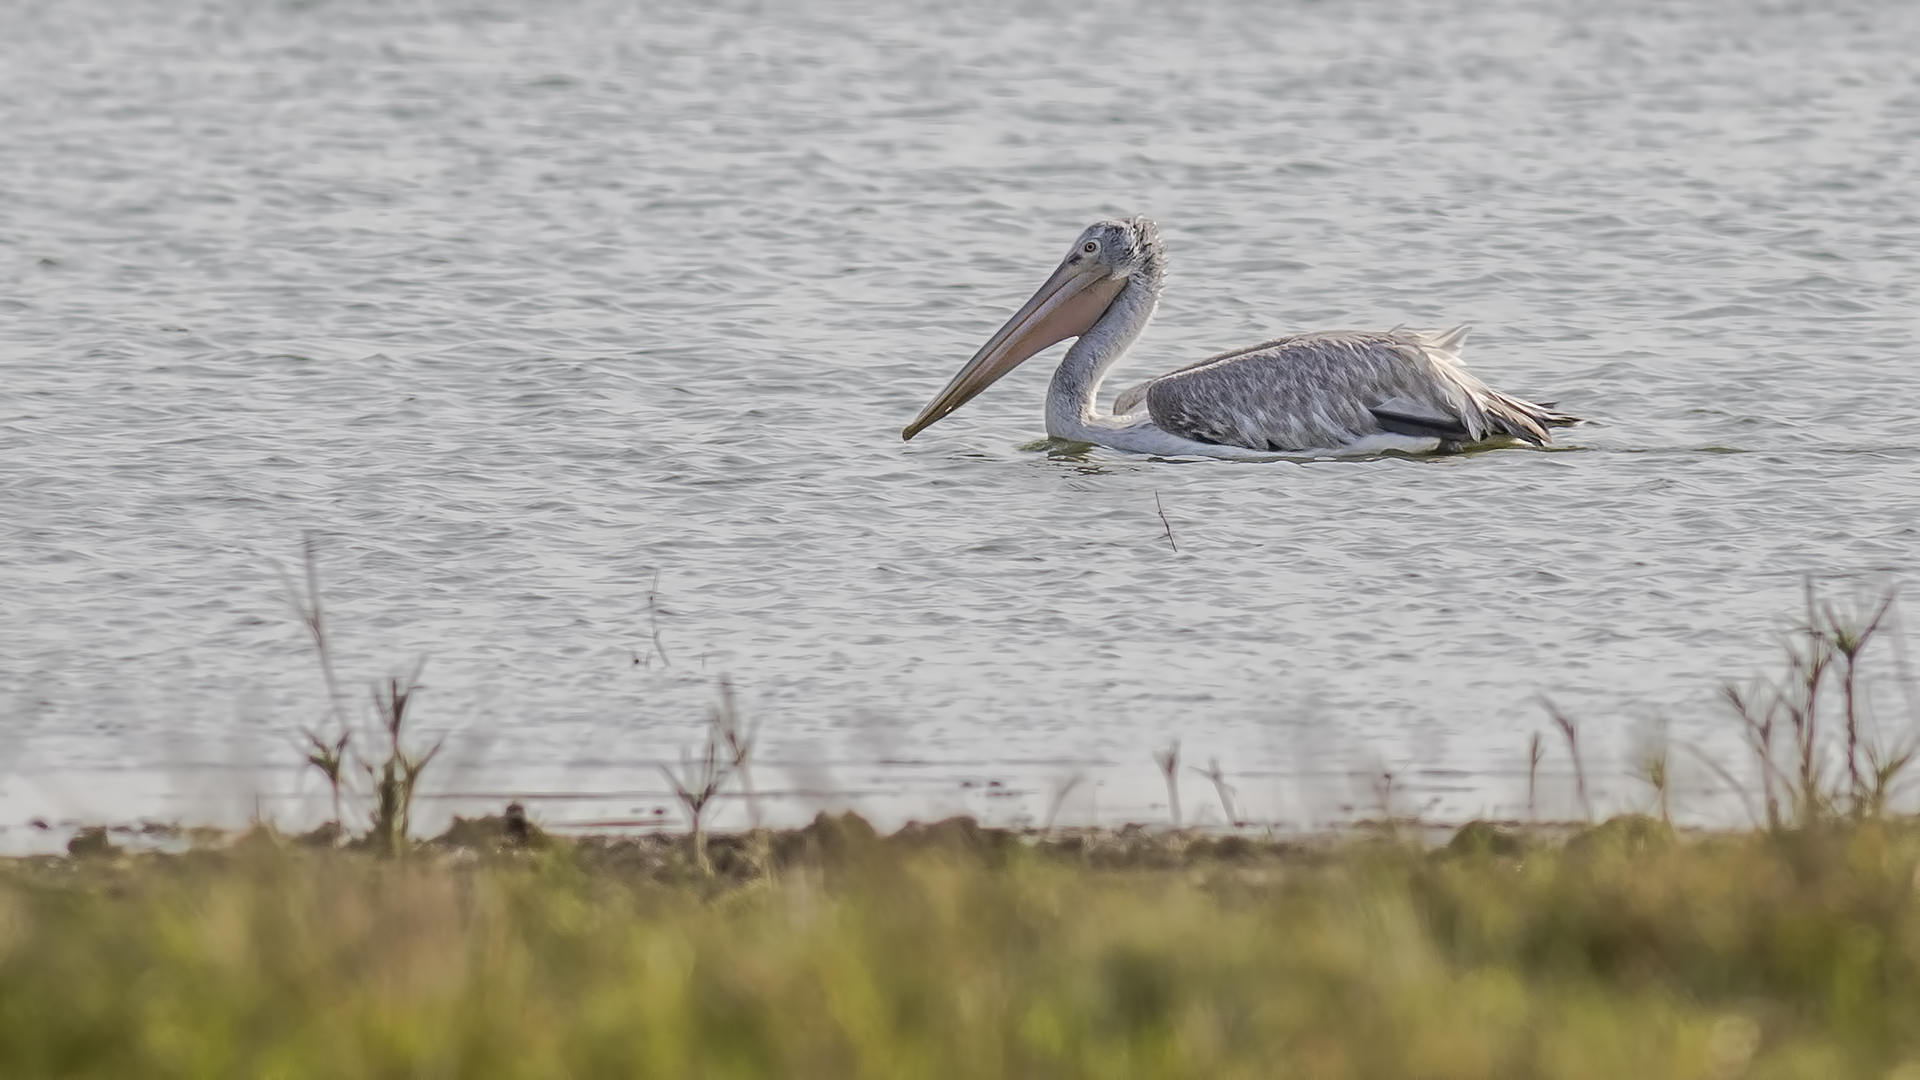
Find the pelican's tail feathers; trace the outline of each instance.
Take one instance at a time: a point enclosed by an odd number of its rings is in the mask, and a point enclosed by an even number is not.
[[[1583,423],[1585,418],[1557,411],[1557,401],[1530,403],[1541,412],[1540,422],[1544,425],[1550,427],[1568,427]]]
[[[1580,417],[1558,411],[1553,407],[1554,403],[1537,403],[1490,390],[1486,410],[1489,426],[1493,431],[1537,445],[1543,445],[1552,440],[1547,428],[1572,426],[1581,422]]]
[[[1435,348],[1457,354],[1473,328],[1465,323],[1433,334],[1426,335],[1429,343]]]

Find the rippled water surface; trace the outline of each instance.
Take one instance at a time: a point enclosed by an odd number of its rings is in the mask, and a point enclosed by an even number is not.
[[[10,6],[0,60],[0,808],[16,836],[28,814],[193,814],[205,792],[293,788],[293,731],[324,718],[321,680],[275,575],[312,531],[350,685],[430,657],[418,722],[450,737],[443,790],[606,792],[605,799],[541,804],[550,821],[653,812],[659,761],[691,743],[723,672],[764,730],[765,787],[837,792],[876,812],[1044,816],[1052,790],[1079,773],[1068,816],[1153,816],[1159,783],[1148,754],[1178,736],[1190,762],[1217,756],[1255,815],[1301,821],[1306,778],[1394,769],[1412,806],[1460,816],[1514,805],[1544,692],[1583,722],[1596,769],[1610,775],[1656,720],[1712,753],[1732,753],[1714,682],[1757,670],[1811,570],[1868,584],[1914,577],[1920,470],[1915,144],[1920,137],[1920,6],[1894,0],[1834,4],[1539,0],[1482,3],[704,4],[29,0]],[[908,445],[897,433],[1095,218],[1137,212],[1159,220],[1174,271],[1160,315],[1117,381],[1296,329],[1474,323],[1467,360],[1489,382],[1593,418],[1554,451],[1321,463],[1171,462],[1039,446],[1045,356]],[[1189,812],[1211,801],[1210,785],[1188,774]]]

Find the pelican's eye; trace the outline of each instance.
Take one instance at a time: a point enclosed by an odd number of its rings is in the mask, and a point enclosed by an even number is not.
[[[1091,254],[1099,251],[1099,245],[1097,241],[1090,240],[1083,244],[1081,249],[1084,253]]]

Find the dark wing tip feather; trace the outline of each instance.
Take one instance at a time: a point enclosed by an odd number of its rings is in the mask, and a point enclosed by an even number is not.
[[[1471,439],[1471,432],[1457,421],[1403,412],[1384,407],[1373,407],[1368,410],[1379,423],[1382,429],[1389,433],[1420,438],[1435,438],[1448,441],[1462,441]]]

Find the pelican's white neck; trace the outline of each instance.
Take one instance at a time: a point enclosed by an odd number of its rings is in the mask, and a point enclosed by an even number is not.
[[[1051,438],[1090,442],[1103,441],[1096,433],[1113,429],[1115,417],[1098,415],[1095,401],[1101,384],[1110,368],[1124,355],[1152,319],[1164,281],[1164,271],[1157,253],[1132,274],[1103,315],[1070,347],[1052,377],[1047,397],[1046,430]]]

